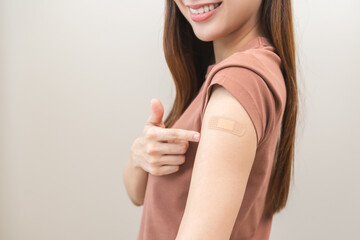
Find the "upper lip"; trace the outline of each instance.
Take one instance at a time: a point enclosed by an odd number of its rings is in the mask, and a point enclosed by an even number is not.
[[[185,6],[189,7],[193,9],[197,9],[202,7],[205,6],[209,5],[214,4],[214,5],[218,3],[222,3],[220,2],[212,2],[208,3],[198,4],[191,5],[187,5]]]

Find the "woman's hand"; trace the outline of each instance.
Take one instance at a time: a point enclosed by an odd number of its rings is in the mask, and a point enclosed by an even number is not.
[[[193,136],[197,133],[200,137],[200,133],[193,131],[181,129],[176,129],[166,128],[162,120],[164,109],[161,103],[158,99],[154,100],[152,99],[151,103],[152,109],[152,113],[146,123],[142,135],[135,140],[131,148],[131,157],[133,161],[133,166],[142,168],[145,171],[157,176],[159,176],[173,173],[179,170],[179,166],[185,162],[185,154],[187,151],[189,145],[188,141],[192,141],[199,142],[199,136],[197,139]]]

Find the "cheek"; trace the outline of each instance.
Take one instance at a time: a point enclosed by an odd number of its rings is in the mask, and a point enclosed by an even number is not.
[[[227,32],[236,30],[236,29],[240,28],[253,17],[255,13],[254,4],[253,2],[245,1],[240,1],[236,0],[238,1],[233,1],[225,2],[229,4],[225,4],[219,13],[219,15],[215,23],[218,28],[223,30],[223,32]]]
[[[184,17],[188,18],[187,8],[181,0],[174,0],[175,4],[176,4],[178,9],[179,9],[183,16],[186,16]]]
[[[214,16],[207,24],[201,25],[193,24],[193,27],[200,31],[204,34],[210,35],[214,39],[222,37],[228,34],[241,26],[245,20],[243,12],[244,12],[243,8],[239,3],[235,4],[228,4],[224,1],[218,12]]]

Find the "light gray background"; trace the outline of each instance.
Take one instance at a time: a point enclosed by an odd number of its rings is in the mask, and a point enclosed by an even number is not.
[[[95,240],[136,239],[140,222],[142,207],[135,207],[128,198],[122,180],[122,171],[133,140],[140,135],[150,112],[150,99],[156,97],[162,101],[167,115],[175,95],[175,89],[162,52],[163,1],[65,0],[0,0],[0,204],[0,240]],[[359,176],[360,93],[359,64],[360,4],[358,0],[337,1],[333,0],[297,0],[293,1],[298,56],[300,99],[300,110],[296,150],[295,179],[287,208],[274,218],[271,236],[272,240],[334,239],[359,239],[358,231],[360,210]]]

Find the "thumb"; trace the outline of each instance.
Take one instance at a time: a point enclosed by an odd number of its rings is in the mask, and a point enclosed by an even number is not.
[[[164,109],[162,104],[160,100],[156,98],[152,98],[154,99],[151,99],[151,108],[152,110],[151,115],[148,119],[147,122],[148,124],[152,124],[158,126],[165,127],[163,122],[162,120],[164,112]]]

